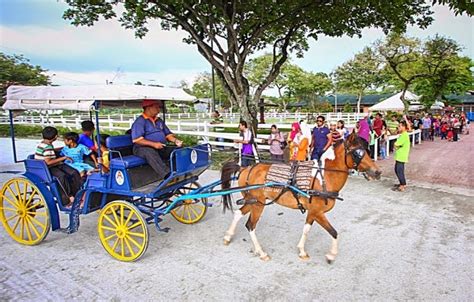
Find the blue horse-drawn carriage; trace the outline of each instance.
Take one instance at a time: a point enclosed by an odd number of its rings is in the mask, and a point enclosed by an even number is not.
[[[160,181],[145,160],[132,154],[132,141],[130,135],[108,136],[106,143],[110,156],[110,170],[107,174],[101,170],[91,174],[75,197],[72,207],[64,207],[61,201],[60,185],[57,179],[51,175],[45,162],[30,156],[24,160],[25,170],[21,177],[15,177],[5,182],[0,192],[0,219],[7,233],[17,242],[28,245],[35,245],[44,240],[50,230],[72,233],[79,229],[79,216],[100,210],[98,222],[98,234],[103,247],[114,258],[124,261],[133,261],[139,259],[146,251],[149,237],[147,225],[153,222],[159,231],[168,231],[160,226],[162,215],[170,214],[180,222],[188,224],[196,223],[204,217],[208,206],[206,198],[201,194],[196,199],[195,194],[202,191],[198,178],[210,165],[210,146],[206,144],[175,149],[171,154],[169,162],[171,173],[166,179]],[[106,107],[135,107],[144,99],[152,99],[164,101],[194,99],[181,90],[141,86],[117,86],[40,87],[11,86],[8,90],[6,103],[2,107],[10,112],[11,133],[15,160],[17,162],[15,145],[14,116],[16,111],[35,109],[39,110],[64,109],[95,112],[97,134],[100,138],[99,109]],[[69,226],[61,229],[59,216],[60,212],[69,214]]]

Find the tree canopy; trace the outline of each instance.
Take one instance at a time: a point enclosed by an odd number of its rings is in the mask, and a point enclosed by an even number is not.
[[[381,63],[376,52],[371,47],[366,47],[361,52],[356,54],[352,59],[346,62],[337,68],[334,73],[335,79],[335,84],[339,91],[353,93],[358,96],[357,108],[357,112],[360,112],[360,101],[368,89],[374,89],[382,82]]]
[[[388,75],[391,82],[402,89],[402,97],[407,111],[409,103],[405,101],[404,96],[409,87],[413,87],[416,92],[424,95],[424,100],[427,105],[431,105],[436,99],[440,99],[444,93],[449,92],[464,93],[468,88],[472,86],[472,76],[469,68],[471,67],[469,59],[460,57],[459,53],[462,47],[455,41],[438,35],[423,42],[418,39],[412,38],[399,34],[391,34],[384,40],[379,41],[375,44],[385,66],[386,75]]]
[[[204,72],[199,74],[195,80],[191,88],[188,89],[189,93],[199,98],[212,98],[212,78],[210,72]],[[215,79],[215,102],[220,104],[224,106],[229,106],[228,100],[228,96],[224,90],[222,83],[220,79]]]
[[[38,85],[46,85],[50,83],[49,75],[43,74],[46,70],[37,65],[35,66],[31,65],[28,59],[21,55],[16,55],[10,56],[0,52],[0,90],[1,96],[6,95],[6,89],[11,85],[29,85],[33,86]]]
[[[260,98],[262,93],[275,79],[291,53],[301,56],[308,47],[307,39],[324,34],[328,36],[359,35],[364,27],[378,27],[386,31],[404,31],[409,24],[425,27],[432,22],[430,7],[424,0],[413,0],[393,1],[389,3],[378,0],[311,1],[303,0],[286,1],[264,0],[255,1],[171,0],[136,0],[118,1],[96,0],[92,1],[76,0],[65,0],[70,7],[65,11],[64,18],[72,20],[72,24],[91,26],[102,17],[106,19],[116,18],[119,11],[121,15],[118,20],[125,28],[134,29],[137,36],[142,37],[148,32],[150,20],[159,20],[163,30],[181,29],[188,33],[185,43],[195,44],[199,52],[215,69],[234,103],[240,105],[243,119],[256,124],[256,112],[255,104]],[[244,74],[244,66],[252,54],[265,48],[270,49],[273,57],[271,68],[251,97],[249,89],[249,81]],[[458,1],[436,0],[432,2],[447,4],[457,13],[471,12],[469,4]]]

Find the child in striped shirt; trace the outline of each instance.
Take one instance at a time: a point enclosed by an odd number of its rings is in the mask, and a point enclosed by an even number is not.
[[[64,206],[72,204],[74,197],[81,187],[81,178],[78,172],[64,163],[64,161],[70,159],[66,156],[58,157],[56,155],[53,143],[58,137],[58,132],[56,128],[48,126],[42,130],[42,134],[43,140],[37,145],[34,158],[38,160],[44,160],[50,171],[50,173],[58,179],[60,188],[59,189],[61,196],[61,201]]]

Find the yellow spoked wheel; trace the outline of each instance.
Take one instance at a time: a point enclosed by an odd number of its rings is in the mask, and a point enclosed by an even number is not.
[[[207,198],[203,198],[201,199],[191,199],[183,200],[181,204],[176,207],[170,212],[175,219],[182,223],[187,224],[192,224],[196,223],[202,219],[205,215],[207,210]],[[201,187],[198,182],[194,182],[189,184],[184,187],[179,189],[175,195],[180,196],[187,194],[194,189]]]
[[[50,215],[48,207],[43,196],[37,187],[29,179],[23,178],[13,178],[6,182],[3,186],[0,192],[0,219],[7,233],[16,241],[22,244],[29,245],[35,245],[40,243],[47,235],[50,229]]]
[[[146,223],[139,211],[134,205],[124,201],[113,201],[105,206],[99,214],[98,229],[99,237],[102,245],[109,254],[116,259],[128,262],[137,260],[144,254],[148,246],[149,236]]]

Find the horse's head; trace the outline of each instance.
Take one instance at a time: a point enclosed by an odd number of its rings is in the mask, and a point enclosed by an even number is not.
[[[354,132],[347,138],[344,144],[345,150],[345,158],[346,164],[349,168],[357,170],[357,171],[366,173],[366,178],[369,180],[376,179],[380,179],[381,173],[382,173],[380,169],[370,157],[361,138]]]

